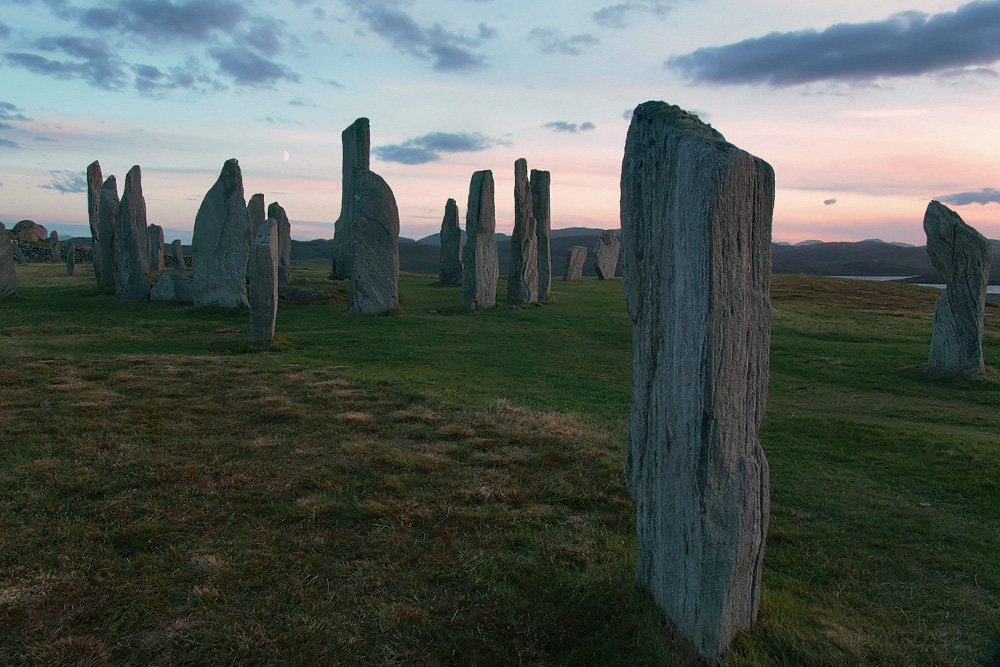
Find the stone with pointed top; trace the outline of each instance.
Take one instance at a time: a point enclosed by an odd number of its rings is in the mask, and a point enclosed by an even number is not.
[[[196,216],[192,241],[194,293],[194,305],[228,308],[249,308],[246,286],[246,274],[250,242],[250,224],[240,168],[236,158],[226,161],[215,184],[207,193]]]
[[[398,312],[398,284],[399,264],[398,247],[399,219],[397,205],[391,189],[381,177],[367,169],[356,168],[352,177],[353,198],[352,215],[356,224],[351,236],[353,247],[351,251],[352,258],[351,287],[347,308],[352,312],[366,314],[392,314]]]
[[[454,199],[447,199],[440,235],[439,274],[439,282],[447,284],[461,284],[463,275],[462,260],[462,234],[459,224],[459,215],[457,203]]]
[[[498,254],[495,232],[495,208],[493,175],[489,169],[474,173],[471,179],[466,218],[466,241],[463,252],[463,306],[471,311],[492,308],[496,301],[496,289],[499,271]]]
[[[149,276],[149,245],[145,202],[142,191],[140,166],[134,165],[127,175],[118,211],[117,222],[118,270],[116,276],[115,293],[118,298],[129,300],[144,300],[148,298],[150,289]]]
[[[566,270],[564,276],[564,281],[582,280],[583,269],[587,256],[587,249],[583,246],[576,245],[570,248],[568,252]]]

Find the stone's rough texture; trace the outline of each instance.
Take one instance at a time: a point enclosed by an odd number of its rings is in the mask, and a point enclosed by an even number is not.
[[[291,250],[290,223],[286,212],[277,202],[273,202],[268,208],[268,217],[275,219],[277,226],[278,258],[278,280],[281,284],[291,281]]]
[[[22,220],[15,224],[11,231],[14,237],[18,240],[27,242],[40,241],[45,241],[48,237],[48,232],[45,227],[30,220]]]
[[[118,226],[119,198],[116,179],[113,175],[106,179],[101,189],[99,209],[100,245],[91,249],[101,257],[100,262],[103,268],[100,285],[108,287],[116,287],[116,278],[118,271],[119,256],[118,243]]]
[[[66,244],[66,268],[68,276],[73,276],[75,272],[76,256],[76,248],[75,243],[71,241]]]
[[[444,216],[442,223],[440,240],[439,279],[440,283],[455,284],[461,283],[463,275],[462,260],[462,234],[459,225],[459,216],[457,204],[454,199],[447,199]]]
[[[533,303],[538,300],[538,264],[536,222],[532,210],[532,196],[528,179],[526,159],[522,158],[515,161],[515,178],[514,195],[515,217],[514,226],[511,238],[511,250],[508,281],[508,304],[518,306]]]
[[[150,300],[157,301],[187,303],[193,303],[194,293],[193,279],[179,274],[165,272],[160,274],[157,281],[150,291]]]
[[[552,268],[551,247],[550,176],[549,171],[531,170],[530,187],[532,202],[532,212],[536,222],[538,269],[538,299],[544,301],[550,299],[551,289]]]
[[[257,231],[266,218],[265,213],[265,200],[263,194],[259,193],[253,195],[247,203],[247,209],[249,221],[249,236],[251,240],[255,238]]]
[[[463,254],[463,305],[466,309],[475,310],[487,309],[495,306],[497,281],[499,273],[498,252],[495,235],[495,217],[494,184],[492,172],[488,170],[475,172],[471,179],[466,221],[466,241]]]
[[[614,231],[612,230],[605,230],[594,249],[595,259],[595,271],[599,279],[611,279],[615,277],[620,250],[620,243]]]
[[[351,312],[367,314],[388,314],[398,312],[398,285],[399,263],[398,249],[399,219],[397,205],[391,189],[381,177],[367,169],[354,169],[352,180],[353,195],[352,212],[356,225],[352,235],[352,256],[351,289],[347,307]]]
[[[355,225],[353,213],[353,190],[352,181],[355,169],[370,169],[370,124],[368,118],[360,118],[342,132],[342,204],[340,216],[335,223],[335,231],[333,247],[333,257],[331,278],[346,279],[351,276],[353,259],[352,252],[354,247],[353,236]]]
[[[50,261],[56,261],[60,260],[59,241],[58,232],[54,230],[49,234],[49,245]]]
[[[574,246],[568,250],[566,271],[564,277],[564,281],[578,280],[582,280],[583,269],[587,256],[587,249],[583,246]]]
[[[149,295],[149,244],[147,232],[146,208],[141,185],[141,170],[136,164],[127,174],[117,217],[118,270],[116,276],[115,293],[117,297],[128,300],[146,300]]]
[[[4,225],[0,221],[0,299],[8,298],[16,296],[16,288],[17,284],[16,271],[14,264],[14,246],[10,238]]]
[[[12,241],[11,244],[14,260],[19,264],[27,264],[27,261],[21,250],[19,244]]]
[[[278,300],[278,223],[270,216],[258,229],[251,245],[248,271],[250,315],[249,340],[252,345],[267,345],[273,340]]]
[[[95,161],[87,167],[88,205],[88,217],[91,234],[92,263],[95,274],[96,281],[98,285],[104,284],[103,277],[104,268],[101,262],[102,258],[99,251],[100,241],[99,206],[103,178],[99,161]]]
[[[216,182],[206,195],[196,216],[192,240],[193,252],[194,304],[200,306],[213,306],[227,308],[245,308],[249,306],[246,288],[246,273],[250,242],[249,221],[240,168],[236,159],[226,161]]]
[[[982,347],[986,290],[991,267],[992,249],[989,240],[963,221],[958,214],[937,201],[931,201],[926,210],[923,225],[927,238],[927,251],[934,267],[945,276],[946,288],[936,301],[932,327],[932,335],[929,356],[929,366],[937,370],[953,373],[983,373],[985,369]]]
[[[765,162],[733,146],[697,118],[661,102],[649,102],[636,108],[626,140],[621,179],[621,215],[624,245],[624,290],[633,328],[633,398],[628,436],[627,484],[637,507],[637,578],[680,631],[711,662],[741,631],[755,624],[760,600],[762,564],[769,519],[769,471],[758,437],[767,395],[771,309],[769,293],[771,266],[770,238],[775,174]]]
[[[149,248],[149,267],[151,271],[161,272],[165,269],[164,254],[164,235],[162,227],[152,224],[148,226]]]
[[[179,239],[175,239],[171,244],[172,270],[175,273],[183,275],[185,272],[185,265],[182,244]]]

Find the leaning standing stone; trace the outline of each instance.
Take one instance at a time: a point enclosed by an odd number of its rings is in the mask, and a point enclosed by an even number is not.
[[[16,270],[14,264],[14,253],[13,244],[4,225],[0,221],[0,299],[10,298],[16,296],[17,279],[16,278]]]
[[[279,283],[288,283],[291,279],[291,266],[290,256],[291,252],[290,223],[287,215],[285,211],[277,202],[273,202],[268,208],[268,217],[274,219],[277,224],[278,254],[278,279]]]
[[[186,268],[183,253],[182,243],[179,239],[175,239],[171,244],[172,272],[183,275],[186,271]]]
[[[254,239],[257,231],[266,218],[265,213],[265,201],[263,193],[253,194],[247,204],[247,209],[249,221],[250,239]]]
[[[75,260],[76,248],[74,242],[71,241],[66,244],[66,268],[68,276],[73,276],[75,272]]]
[[[447,199],[440,235],[439,276],[439,282],[447,284],[457,284],[462,282],[462,257],[461,232],[458,219],[459,215],[456,201],[452,199]]]
[[[923,225],[927,238],[927,251],[934,267],[945,276],[946,288],[936,301],[933,320],[929,362],[931,368],[944,372],[977,374],[985,371],[982,346],[986,290],[991,267],[992,249],[990,242],[976,230],[964,222],[957,213],[937,201],[931,201],[926,210]]]
[[[771,309],[769,294],[774,172],[765,162],[726,142],[721,134],[682,109],[660,102],[648,102],[635,109],[627,138],[621,175],[621,213],[624,253],[624,290],[633,328],[633,398],[628,436],[628,485],[637,510],[637,578],[679,630],[708,661],[714,660],[740,632],[755,624],[760,601],[763,557],[769,519],[769,468],[758,438],[767,395]]]
[[[248,272],[250,316],[249,339],[250,343],[256,345],[267,345],[273,340],[277,310],[278,294],[278,243],[277,222],[272,218],[268,218],[259,228],[251,246]]]
[[[148,228],[149,243],[150,245],[149,250],[150,254],[149,265],[151,271],[161,272],[165,269],[164,254],[164,235],[162,227],[151,223]]]
[[[352,214],[356,223],[352,236],[352,257],[351,288],[347,308],[352,312],[366,314],[390,314],[398,312],[398,284],[399,264],[398,247],[399,219],[397,205],[391,189],[381,177],[367,169],[354,169],[352,180],[353,195]]]
[[[60,261],[59,241],[58,232],[54,229],[49,236],[49,245],[50,261]]]
[[[549,299],[551,292],[552,264],[550,243],[551,239],[550,186],[550,171],[531,170],[530,187],[532,202],[532,210],[536,223],[538,266],[538,300],[545,301]]]
[[[115,293],[118,298],[129,300],[144,300],[148,298],[150,288],[149,279],[149,243],[147,233],[146,208],[142,192],[140,167],[136,164],[127,174],[119,207],[117,235],[118,247],[118,271],[116,277]]]
[[[101,257],[100,261],[102,266],[101,285],[108,287],[115,287],[119,261],[118,244],[118,220],[119,198],[116,179],[113,175],[106,179],[101,189],[99,209],[100,244],[94,251],[99,253]]]
[[[583,269],[587,256],[587,249],[583,246],[576,245],[570,248],[568,252],[566,271],[564,277],[564,281],[582,280]]]
[[[529,184],[526,160],[522,158],[515,161],[515,179],[514,194],[515,216],[514,227],[511,238],[511,250],[508,281],[508,305],[518,306],[533,303],[538,300],[538,263],[536,222],[532,210],[532,197]]]
[[[249,306],[246,289],[246,273],[249,250],[249,221],[240,168],[236,159],[226,160],[218,179],[206,195],[196,216],[193,233],[193,275],[195,290],[194,304],[198,306],[213,306],[225,308],[245,308]]]
[[[595,270],[598,278],[602,280],[607,279],[614,279],[620,251],[620,243],[614,231],[612,230],[605,230],[594,249],[595,259]]]
[[[27,264],[27,261],[21,250],[19,243],[12,239],[11,241],[11,245],[15,262],[22,265]]]
[[[463,254],[463,306],[470,310],[488,309],[495,306],[499,264],[495,233],[494,183],[491,170],[476,171],[471,178],[466,221],[466,241]]]
[[[92,262],[96,280],[98,285],[104,284],[103,277],[104,267],[101,262],[102,258],[100,251],[100,229],[99,212],[100,200],[103,178],[99,161],[95,161],[87,167],[88,203],[88,216],[91,238]]]
[[[355,169],[370,169],[370,124],[368,118],[360,118],[342,132],[342,206],[340,215],[335,224],[335,231],[332,250],[333,256],[331,278],[346,279],[351,276],[353,257],[351,253],[354,247],[353,238],[355,223],[353,212],[353,186],[352,181]]]

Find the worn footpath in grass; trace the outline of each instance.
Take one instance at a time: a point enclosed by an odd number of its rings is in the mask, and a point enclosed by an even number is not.
[[[248,348],[246,314],[162,304],[122,304],[92,285],[84,266],[70,279],[58,263],[19,266],[19,297],[0,306],[0,664],[699,664],[633,581],[633,506],[624,487],[624,443],[630,391],[630,330],[618,281],[554,282],[552,302],[528,308],[460,313],[460,290],[417,275],[402,278],[400,317],[355,317],[334,303],[280,306],[276,346],[264,353]],[[772,467],[773,504],[760,624],[740,637],[721,665],[972,664],[1000,631],[1000,379],[994,370],[978,380],[936,377],[924,370],[934,292],[922,288],[802,277],[776,277],[771,396],[762,439]],[[993,307],[987,321],[987,363],[1000,368],[1000,317]]]

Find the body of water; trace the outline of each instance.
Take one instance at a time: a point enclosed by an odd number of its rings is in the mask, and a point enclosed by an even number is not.
[[[889,281],[904,281],[914,276],[828,276],[831,277],[856,280],[864,280],[884,282]],[[943,290],[946,286],[940,283],[913,283],[921,286],[934,288]],[[987,285],[987,294],[1000,295],[1000,285]]]

